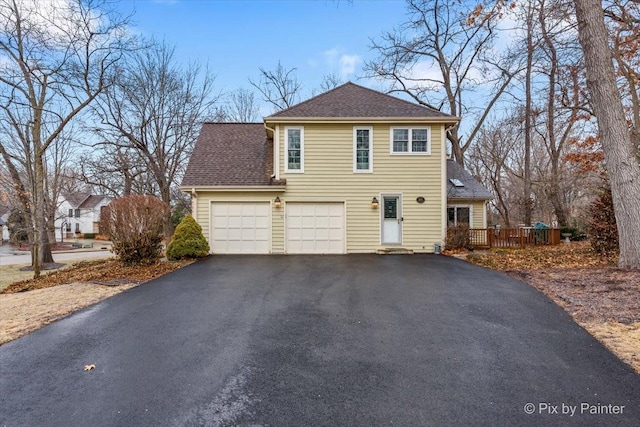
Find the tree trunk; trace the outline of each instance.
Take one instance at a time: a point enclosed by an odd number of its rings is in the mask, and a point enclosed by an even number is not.
[[[611,186],[620,247],[619,267],[640,269],[640,166],[638,162],[636,149],[630,137],[620,95],[616,83],[616,76],[608,43],[608,34],[605,26],[603,7],[599,0],[574,0],[578,24],[579,39],[584,52],[587,75],[587,83],[591,96],[593,108],[598,121],[599,135],[602,142],[606,165]]]
[[[166,203],[169,208],[167,214],[165,218],[164,227],[164,233],[167,244],[171,238],[173,234],[174,229],[173,225],[171,207],[171,203],[170,184],[166,183],[168,184],[163,185],[160,190],[161,194],[162,201]]]
[[[533,11],[533,7],[530,3],[527,15],[527,59],[525,81],[525,111],[524,166],[523,199],[524,224],[531,227],[532,217],[532,201],[531,194],[532,190],[531,173],[531,144],[532,110],[532,87],[531,82],[532,78],[533,56]]]

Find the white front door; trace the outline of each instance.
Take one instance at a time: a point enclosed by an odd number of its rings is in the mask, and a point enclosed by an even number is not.
[[[382,244],[402,244],[402,223],[403,219],[401,213],[401,195],[382,195]]]

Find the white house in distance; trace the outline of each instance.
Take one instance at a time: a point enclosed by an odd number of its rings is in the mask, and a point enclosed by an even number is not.
[[[9,241],[10,237],[9,231],[7,223],[10,212],[9,208],[4,206],[0,205],[0,218],[1,240],[4,241]]]
[[[56,236],[56,240],[61,240],[63,230],[65,238],[71,238],[75,235],[89,233],[99,233],[99,225],[101,209],[109,204],[112,200],[108,197],[103,195],[92,195],[88,193],[78,192],[73,193],[66,193],[59,197],[58,204],[58,208],[55,222]]]

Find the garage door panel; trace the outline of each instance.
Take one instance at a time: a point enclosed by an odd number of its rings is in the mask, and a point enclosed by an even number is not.
[[[264,242],[268,242],[269,240],[269,230],[267,229],[256,229],[255,232],[255,238],[257,241]]]
[[[314,241],[316,236],[315,229],[308,228],[304,228],[303,227],[301,235],[302,233],[301,239],[306,242],[313,241]]]
[[[264,216],[256,216],[255,219],[255,228],[257,229],[261,229],[268,230],[269,228],[269,217],[268,212],[264,214],[259,214]]]
[[[344,203],[286,203],[286,225],[287,253],[344,253]]]
[[[242,216],[243,210],[243,205],[239,204],[229,204],[227,205],[220,205],[221,207],[221,214],[236,217]]]
[[[254,216],[244,216],[247,214],[243,214],[241,218],[241,227],[244,229],[249,228],[253,229],[256,225],[256,220]]]
[[[342,229],[344,222],[343,218],[341,217],[331,217],[328,219],[329,223],[329,228],[332,229]]]
[[[315,234],[315,239],[320,242],[317,243],[323,243],[320,241],[326,241],[330,240],[330,230],[327,228],[317,228]]]
[[[329,232],[329,240],[336,241],[342,241],[343,237],[343,233],[344,234],[342,229],[330,229]]]
[[[320,229],[328,229],[330,225],[329,222],[329,218],[326,216],[318,216],[316,219],[315,223],[317,228]]]
[[[254,254],[270,252],[270,203],[223,203],[213,202],[212,207],[212,229],[211,242],[212,252],[219,253]]]

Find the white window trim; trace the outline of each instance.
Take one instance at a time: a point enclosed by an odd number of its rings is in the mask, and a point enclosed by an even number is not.
[[[390,127],[390,154],[393,155],[405,156],[410,155],[410,156],[421,155],[431,155],[432,136],[431,127],[429,126],[399,126],[395,127]],[[398,152],[394,151],[393,142],[393,134],[394,130],[399,130],[401,129],[405,129],[409,130],[408,151],[404,152]],[[413,130],[427,130],[427,151],[413,152],[412,149],[413,134]]]
[[[353,131],[353,173],[373,173],[373,128],[365,126],[354,126]],[[369,169],[357,169],[357,130],[369,130]]]
[[[469,210],[469,227],[473,229],[473,205],[471,204],[454,204],[452,205],[448,204],[447,207],[447,216],[446,214],[447,225],[448,227],[448,209],[451,208],[468,208]],[[456,216],[454,227],[458,225],[457,218],[457,213]]]
[[[285,127],[284,138],[284,146],[285,148],[284,153],[284,157],[285,173],[304,173],[304,127],[300,126],[292,127]],[[288,155],[289,151],[288,140],[288,136],[289,130],[300,130],[300,169],[289,169]]]

